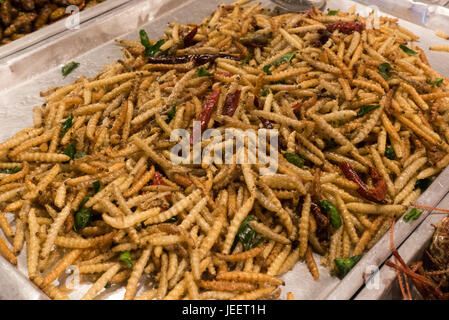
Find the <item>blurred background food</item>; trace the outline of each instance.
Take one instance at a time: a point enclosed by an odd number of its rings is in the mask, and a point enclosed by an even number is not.
[[[30,33],[48,25],[67,16],[66,9],[69,5],[74,5],[78,7],[80,11],[93,6],[106,0],[0,0],[0,46],[20,38]]]

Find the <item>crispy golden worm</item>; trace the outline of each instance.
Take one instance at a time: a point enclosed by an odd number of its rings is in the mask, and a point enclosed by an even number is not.
[[[199,24],[170,23],[157,50],[157,39],[150,40],[154,56],[145,55],[148,44],[129,40],[118,40],[124,52],[123,59],[109,64],[94,78],[81,77],[73,83],[41,92],[46,104],[33,109],[33,126],[22,130],[0,144],[0,207],[0,226],[6,238],[0,240],[0,252],[14,264],[25,241],[29,276],[53,299],[68,298],[56,281],[70,265],[76,265],[87,280],[94,280],[83,299],[93,299],[107,286],[126,287],[125,299],[276,299],[284,282],[277,277],[292,269],[296,263],[305,263],[316,281],[320,278],[316,261],[318,254],[332,274],[339,272],[333,260],[362,254],[376,243],[391,225],[390,218],[399,218],[424,189],[420,180],[434,177],[449,164],[448,81],[431,68],[422,50],[415,46],[416,36],[390,19],[380,19],[379,28],[374,28],[352,10],[332,16],[315,9],[309,13],[278,14],[242,0],[233,4],[221,6]],[[198,119],[202,130],[213,129],[222,134],[229,128],[243,141],[242,149],[233,148],[233,140],[203,139],[201,149],[213,147],[202,163],[173,163],[182,156],[170,152],[179,141],[171,141],[170,136],[179,128],[191,134]],[[259,140],[238,130],[276,129],[279,136],[277,147],[270,141],[265,155],[250,150]],[[267,167],[269,150],[278,157],[278,166],[273,175],[264,175],[261,170]],[[231,163],[217,161],[213,156],[232,145]],[[242,154],[255,162],[237,162]],[[328,219],[330,203],[336,211]],[[339,215],[340,224],[335,223],[335,214]]]

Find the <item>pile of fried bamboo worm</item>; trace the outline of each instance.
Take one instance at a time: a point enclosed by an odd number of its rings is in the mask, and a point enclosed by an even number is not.
[[[33,110],[34,126],[22,130],[0,145],[0,202],[2,211],[14,218],[8,221],[2,212],[0,220],[7,242],[0,238],[0,252],[14,264],[25,243],[29,277],[53,299],[67,299],[69,291],[56,280],[70,266],[77,267],[83,282],[94,282],[82,299],[94,299],[106,286],[118,289],[126,286],[125,299],[271,299],[279,297],[282,281],[277,277],[292,269],[297,262],[305,261],[314,279],[319,280],[319,263],[334,274],[340,272],[335,259],[349,259],[369,249],[383,236],[390,226],[423,191],[421,182],[433,177],[449,164],[448,81],[430,67],[422,50],[413,44],[417,37],[390,18],[381,18],[377,27],[371,18],[357,15],[353,7],[348,11],[275,14],[257,4],[240,1],[231,5],[222,5],[200,24],[171,24],[162,41],[140,41],[118,40],[124,51],[124,59],[107,65],[95,78],[80,77],[75,83],[41,92],[46,102]],[[258,174],[264,164],[172,164],[169,151],[178,142],[169,140],[174,129],[192,131],[193,121],[201,121],[201,129],[275,129],[279,131],[278,168],[274,175]],[[204,140],[202,148],[212,141]]]

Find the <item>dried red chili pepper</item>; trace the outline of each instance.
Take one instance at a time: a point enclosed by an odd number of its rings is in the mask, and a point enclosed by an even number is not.
[[[262,117],[258,116],[259,119],[264,127],[264,128],[269,129],[273,129],[273,127],[270,121]],[[254,104],[257,109],[261,109],[260,102],[258,98],[256,96],[254,99]]]
[[[173,56],[159,57],[148,57],[147,64],[182,64],[187,63],[191,61],[195,61],[195,65],[202,65],[208,62],[212,62],[219,58],[228,59],[238,61],[241,59],[236,56],[225,54],[194,54],[192,55]]]
[[[322,213],[320,207],[315,203],[311,203],[311,207],[313,215],[319,227],[327,227],[329,224],[329,220],[327,216]]]
[[[326,29],[319,29],[318,32],[320,36],[319,39],[320,44],[322,45],[326,44],[329,39],[329,38],[331,35],[331,33]]]
[[[189,47],[197,43],[197,41],[194,41],[194,38],[198,30],[198,27],[196,26],[183,38],[184,48],[185,48]]]
[[[319,29],[318,31],[319,35],[320,35],[318,39],[315,39],[311,40],[311,45],[314,47],[319,48],[323,46],[328,40],[331,35],[331,33],[326,29]]]
[[[293,112],[295,112],[295,113],[303,109],[305,110],[311,107],[316,104],[317,99],[317,95],[315,95],[304,101],[301,101],[295,104],[291,107]]]
[[[232,77],[234,74],[227,72],[218,72],[215,74],[220,75],[227,77]]]
[[[320,40],[316,39],[312,39],[310,43],[312,47],[319,48],[323,45],[321,43]]]
[[[385,198],[385,197],[387,190],[386,182],[384,178],[379,174],[377,170],[372,167],[369,168],[369,173],[372,179],[373,179],[374,186],[375,187],[369,190],[369,195],[373,197],[375,199],[386,203]]]
[[[82,10],[85,6],[85,0],[83,0],[79,6],[78,5],[79,10]]]
[[[319,168],[317,168],[314,174],[313,180],[312,181],[311,192],[312,200],[315,202],[322,200],[321,183],[320,179],[321,173],[321,169]]]
[[[365,24],[361,22],[336,22],[338,23],[334,23],[326,25],[326,29],[331,33],[338,29],[341,32],[345,34],[351,34],[356,31],[360,32],[364,30],[365,30]]]
[[[259,120],[261,121],[263,126],[265,127],[263,128],[269,129],[273,129],[272,123],[268,120],[262,117],[259,117],[258,115]]]
[[[163,178],[161,174],[160,174],[157,170],[154,174],[152,181],[152,184],[155,185],[165,185],[164,181],[163,183]]]
[[[293,112],[295,112],[299,110],[302,106],[302,103],[297,103],[291,107]]]
[[[223,108],[222,114],[228,116],[232,117],[236,110],[237,109],[241,93],[241,90],[237,90],[233,93],[227,94]]]
[[[357,191],[361,196],[368,200],[378,203],[385,204],[386,187],[386,183],[384,177],[380,176],[376,169],[370,167],[369,172],[374,184],[374,188],[369,189],[365,183],[364,183],[356,172],[348,162],[342,162],[338,165],[346,177],[348,179],[356,183],[359,187]]]
[[[152,181],[152,185],[165,185],[162,174],[157,171],[155,171]],[[172,196],[168,195],[164,198],[168,201],[170,201],[171,197]]]
[[[201,129],[201,134],[207,127],[207,125],[209,121],[213,110],[219,98],[220,94],[220,88],[216,88],[212,93],[206,100],[203,109],[198,117],[197,121],[200,121]],[[193,134],[191,134],[190,138],[190,142],[192,146],[193,144]]]
[[[201,122],[201,130],[202,132],[206,128],[211,116],[213,110],[219,98],[220,92],[220,88],[216,88],[212,93],[207,99],[205,103],[204,107],[199,116],[197,120]]]
[[[261,109],[260,102],[258,98],[258,97],[255,96],[254,99],[254,105],[257,109]]]

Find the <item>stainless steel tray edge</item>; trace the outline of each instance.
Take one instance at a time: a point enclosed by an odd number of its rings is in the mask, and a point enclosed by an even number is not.
[[[393,1],[391,0],[355,0],[360,3],[369,6],[376,6],[385,12],[387,12],[391,15],[431,29],[440,29],[449,32],[449,9],[440,5],[431,4],[418,1],[408,0]]]
[[[421,260],[424,251],[428,246],[435,230],[434,226],[436,226],[447,214],[434,213],[430,213],[413,233],[402,243],[398,249],[398,252],[407,264]],[[396,274],[395,270],[389,267],[384,264],[379,270],[377,274],[370,280],[370,284],[364,286],[359,293],[355,296],[354,300],[373,300],[396,299],[403,299],[398,288]],[[449,194],[445,195],[447,196],[436,206],[442,208],[449,208]]]
[[[391,256],[390,243],[390,236],[388,231],[376,245],[367,252],[361,260],[345,277],[338,285],[333,292],[325,298],[331,300],[349,299],[353,296],[357,289],[363,286],[365,282],[362,276],[364,274],[368,277],[375,269],[379,267]],[[415,203],[435,208],[449,191],[449,186],[446,181],[449,181],[449,166],[438,176],[432,184],[419,198]],[[419,219],[411,223],[407,223],[400,218],[395,224],[394,237],[394,244],[397,249],[407,238],[407,237],[415,231],[424,219],[428,216],[430,212],[426,210]],[[353,291],[347,288],[357,288]]]
[[[16,267],[12,265],[5,259],[0,254],[0,300],[48,300],[48,297],[30,281],[26,278],[23,275]]]
[[[45,67],[45,71],[52,70],[46,73],[54,76],[58,73],[53,68],[63,61],[79,56],[84,58],[87,56],[91,56],[93,52],[107,47],[108,51],[106,51],[107,56],[84,65],[80,67],[80,72],[76,75],[71,75],[62,81],[59,74],[59,78],[53,78],[48,82],[42,82],[41,79],[23,81],[23,79],[30,79],[26,76],[27,64],[38,58],[41,53],[46,51],[39,50],[35,50],[25,56],[17,57],[9,67],[13,66],[9,75],[2,78],[2,73],[0,70],[0,82],[4,81],[9,83],[13,82],[15,84],[9,88],[12,90],[6,90],[6,96],[8,96],[8,92],[19,92],[13,88],[16,85],[22,89],[27,85],[33,85],[44,89],[49,84],[58,83],[59,86],[61,82],[70,83],[81,74],[92,75],[102,65],[107,61],[114,61],[119,54],[119,48],[111,50],[110,45],[111,41],[109,40],[101,44],[96,46],[92,44],[88,47],[88,51],[84,50],[77,50],[73,53],[68,53],[61,57],[57,56],[49,67],[38,66],[35,70],[41,70]],[[376,246],[372,248],[344,280],[340,281],[336,278],[331,278],[323,275],[322,280],[329,281],[327,287],[323,290],[318,286],[314,287],[315,298],[340,299],[350,299],[354,294],[363,284],[362,274],[368,266],[374,265],[376,267],[381,265],[389,255],[389,246],[384,237]],[[163,6],[162,1],[140,1],[136,0],[126,4],[118,10],[109,13],[97,19],[86,22],[83,27],[84,33],[83,37],[89,39],[88,31],[94,28],[98,21],[107,21],[106,25],[113,26],[114,20],[112,16],[118,12],[130,12],[135,8],[150,2],[154,4],[161,12]],[[449,168],[444,171],[421,197],[419,201],[421,204],[433,205],[437,204],[447,191],[449,186],[444,186],[443,182],[449,177]],[[410,225],[402,225],[399,221],[397,228],[396,244],[399,245],[416,227],[426,217],[424,213],[420,220]],[[71,45],[72,48],[77,45],[72,43],[80,33],[71,30],[70,33],[66,32],[62,38],[48,42],[51,48],[58,49],[61,54],[64,54],[59,45],[62,43]],[[147,21],[132,21],[125,31],[113,36],[107,32],[104,34],[113,38],[120,36],[126,38],[128,37],[137,38],[136,28],[151,19],[144,15],[142,19]],[[297,272],[305,266],[302,264],[297,264],[299,267],[290,272],[285,276],[291,281],[288,283],[303,285],[304,281],[300,278],[308,276],[310,274],[300,275]],[[28,112],[26,117],[22,117],[23,121],[20,125],[26,126],[31,119],[31,113],[29,109],[35,102],[34,98],[29,102],[25,99],[23,99],[20,112]],[[344,0],[342,1],[332,0],[328,2],[328,7],[335,8],[346,9],[356,3],[351,1]],[[0,94],[0,110],[10,104],[14,104],[15,94],[5,98],[4,95]],[[163,26],[159,25],[151,30],[147,29],[151,36],[156,36],[155,32],[163,30]],[[209,1],[206,5],[197,11],[207,11],[211,4],[219,1]],[[182,4],[183,7],[190,3],[199,5],[201,0],[192,0]],[[363,15],[369,13],[369,8],[362,6]],[[192,17],[183,17],[183,20],[187,19],[193,22],[196,16],[192,15]],[[405,27],[415,26],[412,23],[402,23]],[[444,66],[444,74],[449,74],[448,66]],[[420,27],[421,32],[428,33],[430,31]],[[24,95],[27,96],[33,91],[25,91]],[[167,1],[168,5],[173,5],[174,1]],[[17,117],[13,128],[17,129]],[[17,78],[13,78],[12,74],[18,74]],[[434,57],[428,57],[431,62]],[[11,124],[7,123],[7,125],[13,129]],[[40,74],[37,71],[33,76]],[[24,62],[24,67],[19,65]],[[299,277],[302,282],[297,282]],[[39,83],[33,83],[33,81],[39,81]],[[284,294],[288,290],[285,287]],[[233,1],[227,0],[224,2],[231,2]],[[3,268],[0,263],[0,270]],[[172,18],[168,15],[167,19]],[[22,277],[26,280],[22,273]]]

